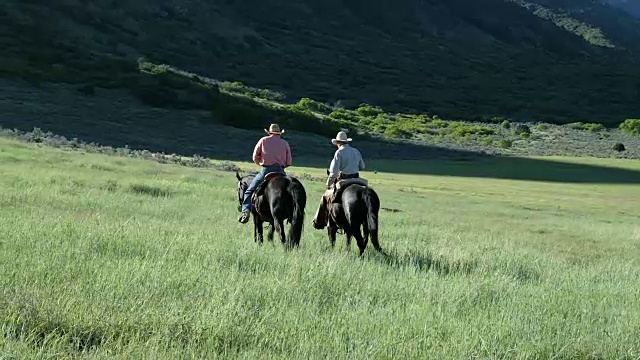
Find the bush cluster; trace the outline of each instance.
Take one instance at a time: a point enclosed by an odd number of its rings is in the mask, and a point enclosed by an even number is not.
[[[628,119],[626,120],[620,124],[619,128],[624,132],[634,135],[640,135],[640,119]]]
[[[574,122],[566,125],[574,129],[581,130],[587,130],[591,132],[597,132],[605,130],[605,129],[604,125],[596,123],[592,123]]]

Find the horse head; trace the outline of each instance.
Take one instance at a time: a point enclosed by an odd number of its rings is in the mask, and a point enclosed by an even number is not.
[[[246,175],[243,179],[240,175],[237,170],[236,172],[236,177],[238,181],[236,191],[237,191],[238,207],[238,211],[241,211],[242,202],[243,202],[244,193],[248,187],[249,186]]]

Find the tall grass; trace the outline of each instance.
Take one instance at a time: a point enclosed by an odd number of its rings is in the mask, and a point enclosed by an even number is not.
[[[438,176],[364,174],[379,193],[384,209],[381,213],[381,244],[391,255],[386,258],[369,249],[364,260],[358,259],[356,247],[346,252],[343,236],[332,250],[325,233],[306,226],[299,251],[286,252],[278,242],[259,246],[253,243],[250,226],[237,223],[234,175],[228,172],[39,147],[0,139],[0,354],[5,358],[77,357],[102,358],[397,358],[590,358],[631,359],[640,357],[640,235],[638,202],[629,201],[640,194],[640,185],[576,185]],[[322,190],[322,183],[304,180],[309,196],[307,214],[313,214]],[[296,168],[309,173],[321,177],[324,170]]]

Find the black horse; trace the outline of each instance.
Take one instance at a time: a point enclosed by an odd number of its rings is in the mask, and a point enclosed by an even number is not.
[[[357,183],[347,184],[339,190],[335,190],[334,197],[325,193],[322,198],[321,203],[316,213],[313,223],[314,228],[320,230],[327,226],[331,246],[334,247],[338,230],[343,229],[347,239],[347,248],[349,250],[352,236],[356,238],[360,252],[363,257],[370,235],[372,244],[376,250],[383,254],[385,253],[379,245],[378,232],[378,215],[380,207],[380,202],[377,193],[370,187]],[[361,232],[361,226],[365,236]]]
[[[296,178],[283,174],[274,173],[266,175],[264,182],[255,190],[251,200],[251,212],[254,224],[254,241],[263,244],[263,223],[267,222],[271,225],[268,234],[268,240],[273,242],[274,230],[278,232],[282,243],[290,247],[299,246],[303,228],[307,197],[304,187]],[[246,175],[242,178],[237,171],[236,176],[238,180],[237,187],[238,200],[241,206],[245,190],[256,175]],[[289,244],[285,235],[284,226],[285,219],[291,224],[288,236]]]

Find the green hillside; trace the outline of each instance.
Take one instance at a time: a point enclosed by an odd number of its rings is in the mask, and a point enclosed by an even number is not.
[[[65,0],[46,4],[28,1],[5,1],[0,4],[0,44],[4,53],[0,60],[0,77],[23,78],[36,83],[43,81],[62,81],[116,88],[140,88],[137,60],[144,58],[216,79],[241,82],[259,88],[270,88],[274,97],[293,103],[302,97],[353,107],[363,102],[381,106],[390,111],[417,111],[454,119],[458,118],[482,120],[496,115],[515,119],[554,122],[581,121],[615,123],[638,116],[638,94],[640,83],[636,53],[640,47],[640,21],[611,7],[584,1],[543,1],[503,0],[465,1],[405,0],[393,3],[378,1],[244,1],[241,6],[228,1],[209,2],[200,0],[172,1],[149,0],[133,2],[119,1]]]

